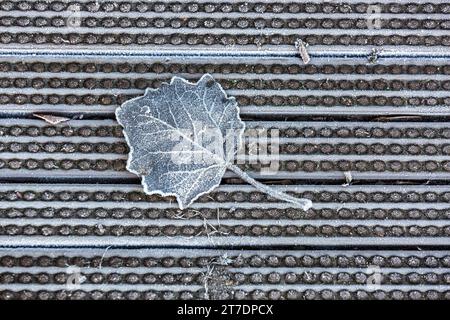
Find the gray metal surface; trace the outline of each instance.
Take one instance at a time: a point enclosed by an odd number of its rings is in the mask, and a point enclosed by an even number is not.
[[[0,299],[387,299],[450,299],[450,130],[449,3],[437,0],[421,1],[349,0],[344,2],[294,1],[223,2],[218,0],[198,1],[97,1],[69,1],[1,1],[0,10]],[[261,175],[262,163],[240,164],[240,168],[261,181],[287,193],[313,200],[313,208],[304,212],[259,192],[227,172],[218,189],[200,198],[189,210],[179,211],[172,197],[145,196],[137,177],[125,170],[128,148],[114,116],[115,109],[126,100],[143,94],[146,87],[155,88],[175,75],[196,81],[205,73],[210,73],[239,104],[247,128],[279,129],[279,158],[269,155],[266,160],[279,160],[280,168],[274,175]],[[304,65],[294,42],[299,39],[309,44],[310,63]],[[70,121],[53,125],[35,117],[35,113],[69,117]],[[378,18],[381,28],[368,28]],[[75,275],[80,283],[69,286]]]
[[[248,121],[245,125],[249,130],[254,128],[279,129],[279,154],[268,154],[264,159],[279,162],[279,169],[271,175],[260,174],[263,158],[241,155],[239,159],[254,159],[255,163],[245,162],[239,166],[257,177],[264,179],[295,179],[344,180],[344,172],[351,171],[354,179],[391,180],[400,178],[425,181],[448,179],[450,174],[450,147],[448,138],[450,134],[447,122],[387,122],[365,121]],[[0,176],[4,178],[38,178],[71,180],[85,178],[91,179],[132,180],[138,178],[125,169],[128,151],[120,126],[114,120],[75,120],[56,125],[50,125],[41,120],[23,119],[0,119],[0,145],[2,149],[2,158],[0,162]],[[234,177],[231,172],[226,177]]]
[[[449,210],[450,187],[446,186],[399,186],[387,185],[342,187],[338,186],[286,186],[281,189],[302,197],[311,198],[314,207],[305,213],[289,204],[271,199],[247,185],[223,185],[209,195],[203,196],[187,210],[180,211],[173,199],[144,195],[139,185],[107,185],[9,184],[0,187],[1,209],[0,245],[5,246],[135,246],[185,246],[187,239],[189,246],[205,246],[228,245],[236,246],[293,245],[348,245],[396,245],[411,246],[447,244],[450,235]]]
[[[128,250],[104,249],[58,249],[50,250],[7,249],[1,251],[0,268],[1,299],[70,299],[74,300],[87,299],[225,299],[253,300],[266,299],[317,299],[321,300],[410,299],[448,299],[450,292],[450,256],[440,251],[400,251],[379,250],[375,251],[331,250],[301,251],[283,250],[273,251],[198,250],[174,249],[170,251],[155,249]],[[68,289],[67,283],[75,273],[81,282]],[[381,281],[376,285],[366,285],[375,278]]]
[[[275,51],[289,49],[300,35],[309,44],[325,50],[353,47],[358,49],[374,46],[406,50],[422,46],[445,51],[449,44],[448,27],[448,14],[450,10],[448,3],[437,0],[422,2],[405,1],[393,2],[389,1],[353,0],[338,3],[317,1],[302,3],[294,1],[223,2],[217,0],[194,2],[188,1],[165,1],[157,2],[135,1],[85,1],[62,1],[52,3],[25,1],[16,4],[12,1],[4,1],[0,9],[5,16],[1,22],[3,30],[0,40],[4,45],[24,48],[48,46],[57,48],[79,46],[102,49],[126,46],[131,48],[174,47],[194,50],[227,48],[241,50],[271,49]],[[380,21],[378,28],[373,28],[374,22],[367,21],[375,19],[374,12]]]
[[[314,57],[310,64],[304,66],[294,50],[290,56],[266,56],[264,52],[255,51],[252,57],[231,52],[232,56],[211,56],[203,51],[197,55],[181,50],[166,52],[144,51],[137,55],[127,56],[127,50],[123,49],[109,56],[98,52],[78,49],[71,54],[37,49],[25,52],[3,49],[0,61],[0,103],[5,113],[25,115],[37,111],[60,112],[75,114],[111,116],[118,105],[131,97],[142,95],[146,87],[156,88],[175,74],[196,81],[203,73],[211,73],[229,94],[236,97],[244,115],[258,116],[279,114],[287,116],[322,115],[370,116],[375,115],[446,115],[446,107],[449,103],[448,93],[450,77],[450,69],[448,65],[448,56],[436,57],[394,57],[381,53],[376,64],[369,63],[367,55],[358,56]]]

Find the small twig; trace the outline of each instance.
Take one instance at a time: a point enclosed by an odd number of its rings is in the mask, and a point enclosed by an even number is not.
[[[378,62],[379,56],[379,55],[382,51],[382,49],[373,48],[367,58],[370,64],[376,64]]]
[[[344,172],[345,179],[346,181],[342,186],[346,187],[350,185],[353,179],[352,180],[352,175],[350,171],[345,171],[347,172]]]
[[[400,120],[405,120],[416,119],[418,120],[423,118],[420,116],[408,115],[404,115],[406,116],[383,116],[374,118],[374,120],[379,121],[383,121]]]
[[[206,273],[202,273],[203,275],[203,285],[205,290],[204,297],[205,295],[205,299],[209,299],[209,295],[208,280],[212,279],[212,274],[214,270],[214,265],[211,265],[211,261],[206,267],[207,269]]]
[[[217,222],[219,229],[221,225],[220,224],[220,211],[218,207],[217,210]]]
[[[300,39],[297,39],[295,42],[295,47],[297,48],[300,55],[304,64],[308,64],[310,61],[310,57],[308,51],[307,52],[308,43],[307,43]]]
[[[102,267],[102,263],[107,252],[111,247],[112,246],[108,246],[103,253],[101,258],[100,261],[98,268],[101,269]]]

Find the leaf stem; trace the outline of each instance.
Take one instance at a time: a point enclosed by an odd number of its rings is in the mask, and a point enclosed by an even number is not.
[[[312,207],[312,203],[311,200],[302,198],[297,198],[289,195],[283,192],[277,191],[277,190],[259,182],[254,179],[247,174],[238,167],[230,163],[227,167],[241,178],[261,191],[275,198],[288,202],[292,203],[300,207],[305,211]]]

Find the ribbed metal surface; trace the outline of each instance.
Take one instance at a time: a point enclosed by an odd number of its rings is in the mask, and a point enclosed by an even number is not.
[[[450,86],[450,70],[447,57],[437,58],[396,58],[380,55],[379,63],[371,64],[366,56],[345,58],[341,57],[316,57],[309,65],[303,65],[300,58],[293,53],[294,57],[274,57],[261,54],[253,57],[236,55],[231,57],[210,56],[192,57],[177,51],[144,56],[126,56],[126,51],[122,50],[109,57],[91,51],[92,55],[83,56],[83,51],[77,51],[63,58],[50,51],[36,51],[44,57],[36,58],[30,54],[23,55],[18,51],[4,50],[4,57],[0,57],[0,103],[4,112],[15,114],[42,111],[110,115],[119,104],[128,99],[143,94],[145,87],[155,88],[176,74],[193,80],[205,73],[212,74],[230,95],[235,96],[241,107],[243,115],[345,115],[349,116],[397,114],[420,115],[435,115],[446,114],[450,100],[448,93]]]
[[[96,48],[128,46],[135,47],[171,46],[191,49],[239,47],[239,51],[264,47],[277,50],[292,46],[299,35],[310,45],[328,47],[326,48],[377,46],[414,48],[420,45],[445,49],[450,43],[448,32],[449,26],[448,14],[450,10],[448,3],[433,0],[422,3],[410,1],[348,1],[339,3],[316,1],[301,3],[294,1],[223,2],[214,0],[197,2],[181,1],[148,2],[144,1],[98,1],[98,5],[93,1],[67,1],[50,3],[27,1],[20,2],[4,1],[0,9],[4,17],[0,22],[2,27],[1,41],[4,45],[18,47],[50,46],[57,47],[83,46]],[[373,18],[374,12],[380,13],[376,17],[380,20],[378,29],[369,28],[368,19]]]
[[[349,0],[344,2],[290,1],[225,2],[221,1],[81,1],[1,1],[0,6],[0,283],[0,299],[379,299],[450,299],[450,144],[449,111],[450,67],[449,4],[444,1],[387,1]],[[146,87],[156,88],[176,74],[194,81],[209,72],[239,104],[248,132],[255,128],[278,131],[279,155],[269,153],[263,160],[279,161],[279,170],[271,175],[261,174],[262,162],[238,164],[252,176],[296,196],[312,199],[313,208],[304,212],[261,193],[227,172],[219,189],[198,199],[190,209],[179,211],[173,198],[144,195],[137,177],[125,170],[128,148],[113,113],[123,101],[143,94]],[[294,42],[299,39],[307,43],[311,61],[304,65]],[[69,121],[53,125],[35,117],[35,113],[69,117]],[[69,286],[74,274],[82,281],[75,287]],[[380,22],[374,29],[367,24]]]
[[[400,178],[418,180],[448,179],[450,172],[450,146],[448,142],[450,131],[446,122],[425,123],[417,122],[394,122],[390,123],[362,122],[261,121],[246,121],[248,131],[254,128],[279,129],[279,154],[269,154],[263,158],[256,157],[257,162],[253,164],[248,161],[240,166],[255,175],[265,179],[326,179],[343,180],[344,176],[343,172],[352,171],[354,179],[395,179]],[[4,178],[24,178],[28,177],[69,179],[82,178],[137,179],[125,169],[128,149],[118,124],[111,120],[91,120],[71,121],[64,124],[50,125],[41,120],[3,119],[0,123],[0,145],[2,157],[0,161],[0,175]],[[269,175],[260,174],[262,160],[279,161],[279,170]],[[241,155],[238,159],[254,158]]]
[[[450,255],[435,251],[283,251],[181,250],[171,250],[170,254],[160,250],[137,250],[93,249],[80,251],[76,249],[34,250],[1,250],[0,270],[1,299],[166,299],[249,299],[253,300],[264,299],[318,299],[323,300],[398,299],[407,300],[430,299],[448,299],[450,292]],[[75,276],[81,281],[68,291],[67,282]],[[366,285],[375,275],[380,281],[379,285]]]
[[[74,246],[105,246],[116,245],[125,246],[148,245],[166,246],[186,244],[188,238],[190,246],[232,245],[236,246],[289,245],[446,245],[450,235],[449,208],[450,187],[446,186],[397,186],[387,185],[342,187],[338,186],[285,186],[283,190],[312,199],[314,208],[304,213],[286,203],[277,202],[258,192],[248,185],[223,185],[209,195],[203,196],[189,209],[180,212],[172,199],[145,195],[137,185],[105,185],[9,184],[0,188],[1,205],[0,214],[0,245],[53,246],[61,245]]]

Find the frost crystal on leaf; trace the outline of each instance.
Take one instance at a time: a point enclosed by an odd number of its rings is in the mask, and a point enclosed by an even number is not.
[[[116,110],[117,121],[124,127],[124,134],[130,148],[127,169],[141,177],[144,190],[147,194],[158,194],[164,196],[175,196],[181,209],[185,208],[202,195],[208,193],[218,186],[226,169],[232,170],[245,180],[261,190],[275,197],[301,205],[305,210],[312,205],[309,200],[295,198],[270,188],[254,180],[232,163],[241,144],[244,130],[244,125],[239,116],[239,110],[236,100],[232,97],[228,97],[221,87],[210,75],[206,74],[195,84],[174,76],[169,84],[163,83],[159,89],[147,89],[144,96],[129,100]]]

